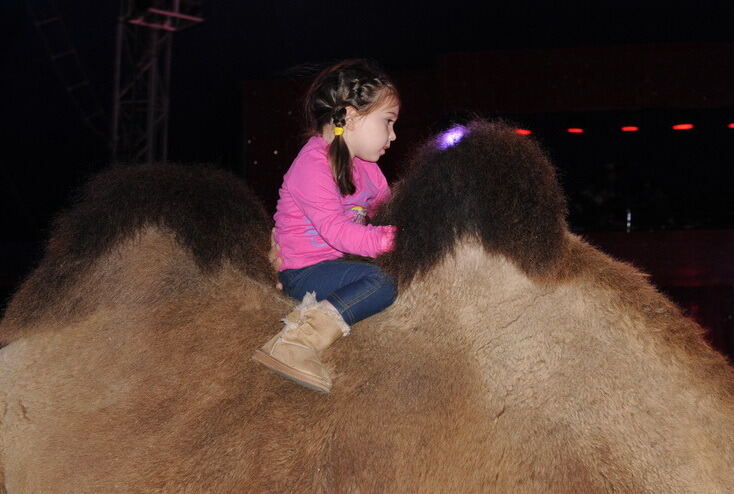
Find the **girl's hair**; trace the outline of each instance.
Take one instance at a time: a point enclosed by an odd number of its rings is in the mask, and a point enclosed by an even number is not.
[[[379,69],[365,60],[347,60],[327,68],[318,75],[309,88],[305,100],[305,111],[310,132],[320,133],[325,125],[332,124],[337,127],[345,127],[347,107],[351,106],[360,114],[365,115],[390,98],[398,100],[398,93],[392,81]],[[352,161],[348,147],[342,135],[335,135],[327,154],[334,178],[342,195],[354,194],[355,188],[352,179]]]

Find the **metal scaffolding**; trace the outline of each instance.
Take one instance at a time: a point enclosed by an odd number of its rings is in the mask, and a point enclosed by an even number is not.
[[[108,138],[104,123],[106,119],[99,100],[94,90],[81,59],[72,41],[65,23],[54,0],[26,0],[26,5],[34,25],[48,54],[55,72],[70,98],[76,106],[83,121],[87,127],[103,141],[108,142]]]
[[[202,22],[202,0],[122,0],[120,15],[117,28],[114,74],[114,90],[111,129],[112,162],[144,163],[167,162],[167,151],[172,38],[174,33]]]

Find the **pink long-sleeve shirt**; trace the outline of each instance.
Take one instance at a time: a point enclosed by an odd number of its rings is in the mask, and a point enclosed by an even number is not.
[[[303,147],[285,175],[280,191],[275,216],[275,238],[280,246],[283,263],[279,270],[303,268],[323,261],[342,257],[346,253],[374,257],[391,249],[395,230],[392,226],[376,226],[360,224],[365,214],[371,216],[379,206],[390,197],[390,189],[378,165],[358,158],[353,158],[353,182],[356,189],[354,195],[342,196],[334,179],[327,156],[328,143],[321,136],[313,136]]]

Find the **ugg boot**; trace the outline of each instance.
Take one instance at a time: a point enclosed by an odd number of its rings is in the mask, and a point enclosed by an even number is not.
[[[329,392],[332,384],[328,371],[320,361],[321,352],[342,336],[348,335],[350,328],[331,304],[325,301],[317,302],[314,292],[306,293],[302,303],[283,319],[286,327],[253,354],[253,359],[261,363],[276,373],[301,385],[317,391]]]

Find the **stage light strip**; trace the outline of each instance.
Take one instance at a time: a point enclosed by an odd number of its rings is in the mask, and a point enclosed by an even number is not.
[[[695,128],[695,125],[691,123],[682,123],[678,124],[675,124],[670,127],[674,130],[690,130]],[[621,132],[636,132],[640,131],[640,127],[631,125],[619,127]],[[522,128],[514,128],[514,133],[521,135],[529,135],[533,134],[533,130]],[[585,133],[585,129],[581,128],[566,128],[566,133],[579,134]],[[734,129],[734,122],[725,125],[730,129]]]

